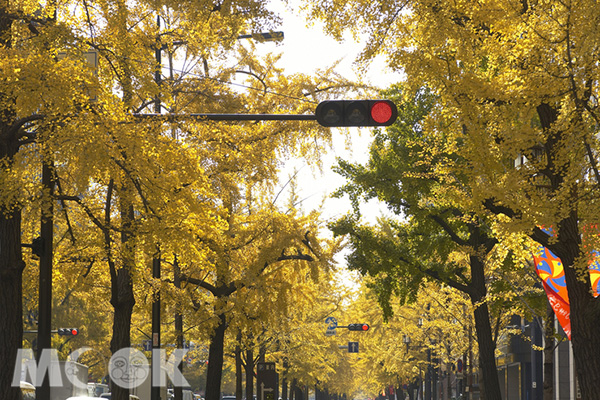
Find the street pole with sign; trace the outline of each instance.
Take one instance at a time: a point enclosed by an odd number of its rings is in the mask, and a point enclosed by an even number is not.
[[[267,362],[263,363],[257,363],[257,400],[276,400],[279,398],[278,385],[278,375],[276,371],[276,366],[274,362]]]

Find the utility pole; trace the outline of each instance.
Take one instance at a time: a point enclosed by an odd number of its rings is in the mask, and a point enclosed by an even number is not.
[[[55,181],[54,180],[54,169],[52,153],[42,141],[42,187],[41,210],[41,220],[40,231],[41,251],[39,255],[39,290],[38,313],[37,356],[38,366],[44,350],[51,350],[52,301],[52,274],[53,252],[53,215],[54,211],[53,202]],[[43,380],[42,385],[37,391],[36,396],[37,400],[50,400],[50,386],[48,373]],[[52,0],[50,4],[54,6],[54,12],[50,20],[53,24],[57,21],[56,1]],[[45,132],[49,134],[50,130]]]
[[[176,342],[176,348],[183,348],[184,341],[183,332],[183,316],[178,304],[174,324],[175,324]],[[181,272],[176,255],[173,262],[174,278],[174,284],[177,289],[181,289]],[[174,400],[183,400],[183,391],[181,386],[175,386],[174,391]],[[180,372],[183,373],[183,361],[178,366]]]
[[[160,379],[156,380],[160,375],[160,349],[161,345],[160,328],[161,321],[160,310],[160,292],[158,289],[153,298],[152,307],[152,352],[151,391],[151,400],[160,400]],[[160,37],[160,15],[157,13],[157,33],[155,55],[157,64],[155,74],[155,81],[158,87],[161,83],[162,57],[162,51]],[[160,249],[158,248],[153,258],[152,267],[153,279],[160,281],[161,275],[161,270]],[[161,114],[161,108],[160,93],[157,93],[155,101],[155,114]]]
[[[155,378],[159,377],[161,373],[160,368],[160,349],[161,345],[160,328],[160,291],[157,291],[153,297],[152,308],[152,362],[151,381],[152,385],[151,390],[151,400],[160,400],[160,379],[156,382]],[[161,266],[160,253],[158,250],[153,259],[153,278],[156,280],[160,280],[161,276]]]
[[[42,191],[41,224],[40,228],[41,248],[39,264],[39,310],[37,340],[37,360],[39,364],[43,351],[51,349],[51,329],[52,307],[52,272],[53,250],[53,196],[54,192],[53,163],[49,159],[45,153],[42,168]],[[50,400],[50,387],[48,374],[46,374],[41,385],[38,389],[36,395],[38,400]]]

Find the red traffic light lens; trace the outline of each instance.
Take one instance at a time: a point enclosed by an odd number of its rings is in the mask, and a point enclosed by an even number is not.
[[[361,327],[363,331],[365,331],[369,330],[369,325],[367,324],[362,324],[362,327]]]
[[[388,102],[382,101],[378,101],[373,104],[371,108],[371,118],[376,122],[380,124],[384,124],[388,122],[392,118],[393,112],[392,108]],[[363,330],[368,330],[368,327]]]
[[[71,335],[75,336],[78,335],[78,329],[74,328],[72,328],[71,331]]]

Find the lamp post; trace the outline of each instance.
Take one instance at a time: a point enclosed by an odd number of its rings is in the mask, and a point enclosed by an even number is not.
[[[160,376],[160,371],[154,371],[160,368],[160,357],[161,337],[160,290],[157,290],[153,298],[152,307],[152,347],[151,400],[160,400],[160,389],[159,382],[155,382],[155,378]],[[155,82],[159,88],[162,81],[161,70],[162,72],[162,51],[168,48],[160,42],[160,15],[157,15],[157,27],[159,32],[156,39],[155,49],[156,69],[154,75]],[[284,32],[264,32],[256,34],[238,36],[238,39],[253,39],[263,41],[278,41],[283,40]],[[198,114],[196,118],[211,120],[251,120],[248,115],[232,114],[213,114],[212,118],[207,115]],[[152,266],[152,273],[153,279],[160,281],[161,277],[161,253],[157,245],[157,250],[153,257]],[[149,117],[153,119],[158,119],[163,118],[160,95],[160,90],[154,101],[154,114],[138,115],[138,117]],[[177,344],[183,348],[183,338],[181,333],[183,330],[183,323],[181,314],[177,314],[176,318]],[[176,286],[180,286],[180,276],[178,264],[175,268]],[[305,119],[307,116],[296,116],[292,115],[288,120],[292,120]],[[281,116],[278,118],[271,118],[259,115],[257,119],[281,120]],[[176,398],[181,398],[182,394],[181,388],[176,388]],[[316,115],[308,116],[311,120],[316,120]],[[180,45],[185,44],[185,42],[178,42],[174,44]]]

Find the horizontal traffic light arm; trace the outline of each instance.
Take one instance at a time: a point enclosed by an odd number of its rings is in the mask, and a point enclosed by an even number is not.
[[[175,121],[179,120],[192,119],[212,121],[269,121],[280,120],[313,121],[317,119],[316,115],[306,114],[239,114],[233,113],[229,114],[209,113],[193,113],[189,114],[133,114],[133,117],[145,119],[161,119],[169,121]]]
[[[212,121],[283,121],[287,120],[302,121],[316,121],[321,125],[327,127],[346,127],[389,126],[397,119],[397,108],[391,100],[328,100],[318,104],[314,114],[275,114],[203,113],[179,114],[133,114],[134,118],[155,120],[176,121],[190,119]]]
[[[49,332],[53,333],[58,334],[62,336],[76,336],[80,333],[78,328],[61,328],[59,329],[52,330]],[[38,330],[24,330],[23,333],[38,333]]]

